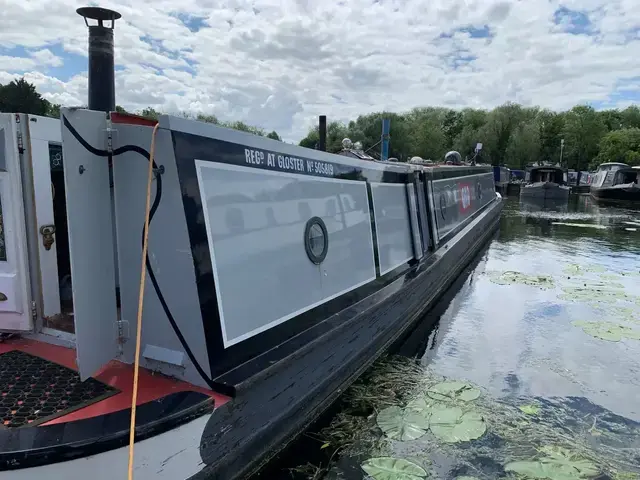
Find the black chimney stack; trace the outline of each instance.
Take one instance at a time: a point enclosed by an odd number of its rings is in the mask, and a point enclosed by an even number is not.
[[[114,39],[113,32],[116,20],[121,18],[121,14],[115,11],[99,7],[82,7],[75,11],[85,19],[85,23],[89,29],[88,56],[88,109],[107,112],[115,111],[115,78],[114,55]],[[90,25],[88,19],[97,21],[96,25]],[[105,22],[111,21],[110,25]]]
[[[326,151],[326,141],[327,129],[327,125],[326,121],[327,119],[326,115],[321,115],[319,118],[319,139],[318,150]]]

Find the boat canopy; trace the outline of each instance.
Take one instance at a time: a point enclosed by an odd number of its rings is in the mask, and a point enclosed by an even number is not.
[[[564,169],[560,167],[551,165],[547,165],[543,166],[535,166],[528,169],[525,176],[525,181],[530,183],[541,182],[551,182],[561,184],[565,184],[566,182]]]

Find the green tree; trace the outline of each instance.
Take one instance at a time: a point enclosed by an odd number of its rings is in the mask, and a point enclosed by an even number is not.
[[[528,164],[533,163],[538,161],[540,156],[540,132],[537,126],[534,122],[523,122],[515,128],[511,134],[505,154],[507,167],[522,169]]]
[[[561,141],[563,137],[564,125],[564,115],[547,110],[541,110],[536,117],[536,121],[539,132],[539,160],[549,162],[555,163],[560,161],[560,151]]]
[[[158,121],[160,114],[161,116],[161,112],[157,111],[153,108],[152,107],[148,107],[137,113],[139,115],[150,120],[153,120]]]
[[[48,109],[46,113],[46,117],[47,116],[55,118],[59,118],[60,116],[60,109],[62,107],[58,104],[49,103]]]
[[[488,112],[484,110],[477,110],[468,108],[461,111],[462,119],[462,128],[460,132],[456,137],[452,145],[450,145],[451,149],[459,152],[464,157],[472,158],[477,144],[485,142],[484,134],[482,130],[487,120]],[[479,162],[482,158],[482,153],[478,160]]]
[[[326,147],[326,152],[336,153],[342,150],[342,140],[345,138],[349,138],[347,126],[340,122],[333,121],[327,124]],[[308,148],[317,149],[319,142],[319,127],[315,126],[309,130],[308,134],[299,143],[299,145]]]
[[[622,115],[620,111],[616,109],[609,110],[605,110],[598,113],[603,123],[608,131],[619,130],[617,129],[623,128],[623,120]]]
[[[601,163],[610,162],[620,162],[632,165],[640,165],[640,128],[629,128],[612,131],[603,136],[599,146],[599,153],[595,160],[591,166],[594,167]]]
[[[632,105],[623,110],[620,114],[622,126],[622,128],[640,128],[640,108],[636,105]]]
[[[281,137],[280,137],[276,131],[273,131],[266,135],[267,137],[275,140],[282,141]]]
[[[23,78],[18,80],[14,80],[5,85],[0,85],[0,112],[22,113],[46,116],[50,109],[50,103],[38,93],[35,86],[27,81]]]
[[[199,113],[196,117],[197,120],[200,121],[207,123],[215,124],[219,124],[220,123],[217,117],[214,115]]]
[[[564,130],[565,148],[565,158],[569,168],[573,168],[579,171],[584,168],[587,168],[592,161],[598,154],[600,141],[606,132],[606,127],[603,122],[601,117],[591,106],[583,105],[578,105],[565,114],[565,126]]]
[[[482,143],[484,152],[493,165],[498,165],[504,162],[506,157],[506,150],[508,146],[511,135],[516,126],[524,119],[523,110],[520,105],[512,103],[507,103],[490,112],[484,125],[480,130],[481,136],[486,140]]]

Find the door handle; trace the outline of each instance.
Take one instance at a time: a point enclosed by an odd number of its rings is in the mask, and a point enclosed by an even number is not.
[[[55,232],[55,225],[44,225],[39,228],[39,231],[43,238],[43,245],[45,248],[45,250],[50,250],[55,240],[53,236]]]

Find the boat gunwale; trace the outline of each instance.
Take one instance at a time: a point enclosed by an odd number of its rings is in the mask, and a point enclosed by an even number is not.
[[[29,426],[13,429],[0,428],[0,471],[18,470],[62,462],[110,451],[127,445],[129,440],[131,408],[121,410],[84,419],[39,426]],[[204,393],[192,391],[181,391],[172,393],[153,401],[146,402],[136,407],[136,442],[159,435],[214,411],[216,409],[214,399]],[[23,446],[29,443],[36,446],[29,448]],[[173,409],[166,413],[168,407]],[[63,438],[63,442],[55,441]]]

